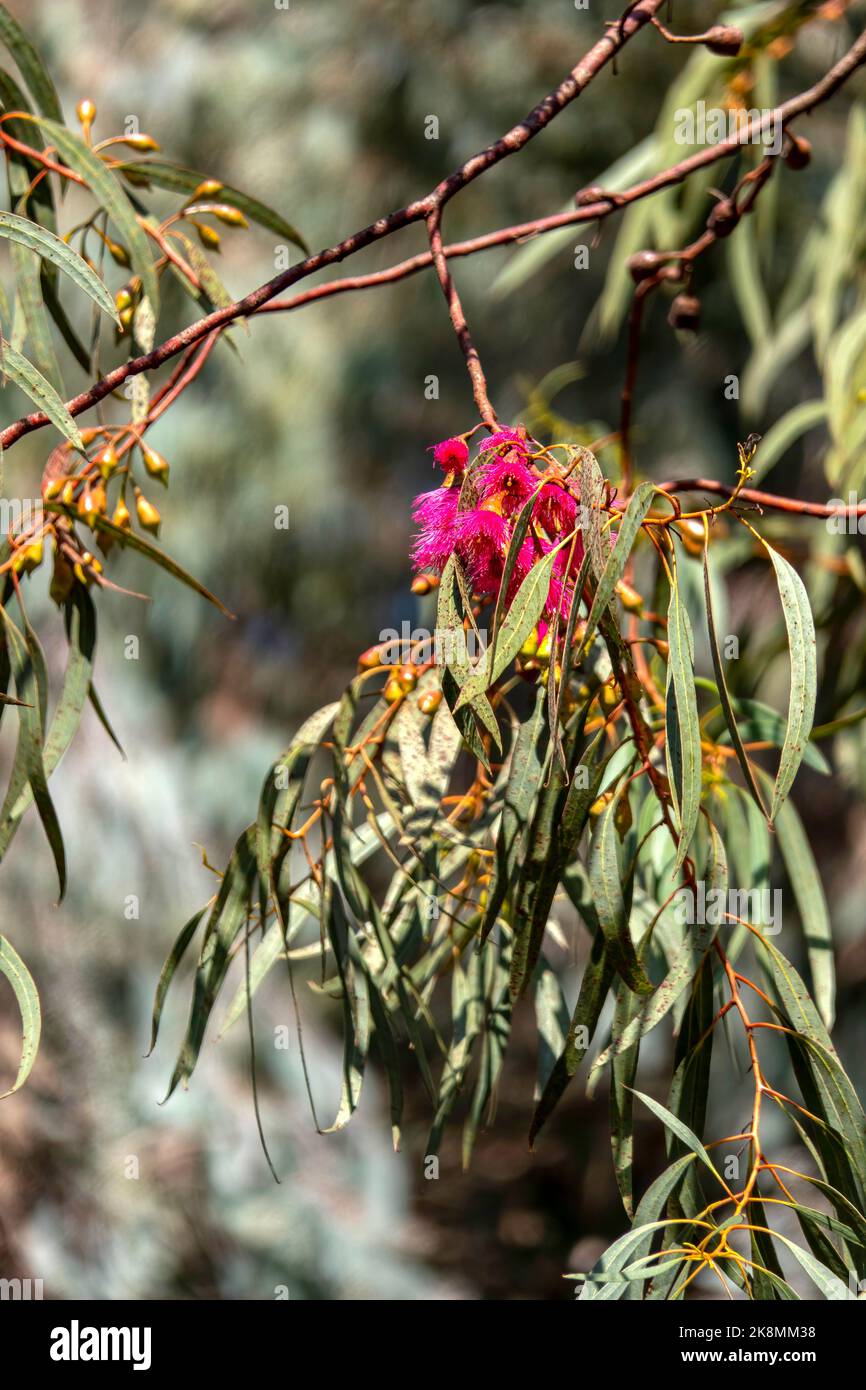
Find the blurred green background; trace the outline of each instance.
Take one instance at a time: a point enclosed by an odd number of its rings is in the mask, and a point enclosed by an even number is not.
[[[398,285],[259,319],[214,353],[200,379],[148,436],[173,464],[162,541],[238,615],[231,624],[185,589],[125,558],[113,576],[154,600],[100,597],[99,689],[128,756],[122,762],[91,715],[53,784],[72,868],[68,898],[56,909],[49,851],[28,820],[0,874],[0,920],[37,977],[45,1012],[44,1050],[29,1085],[0,1107],[0,1274],[44,1278],[46,1296],[99,1298],[570,1298],[563,1271],[586,1267],[623,1224],[609,1157],[606,1098],[587,1101],[576,1083],[534,1156],[526,1151],[537,1047],[531,1009],[518,1016],[494,1126],[480,1139],[471,1173],[461,1174],[456,1141],[445,1142],[440,1180],[424,1181],[422,1159],[429,1118],[423,1094],[411,1093],[403,1155],[390,1153],[386,1098],[375,1074],[349,1130],[323,1139],[312,1130],[296,1054],[267,1046],[275,1026],[295,1024],[283,979],[274,979],[258,998],[263,1119],[282,1185],[272,1183],[255,1136],[243,1022],[221,1043],[208,1042],[190,1092],[159,1108],[184,1020],[185,988],[178,982],[155,1057],[144,1062],[154,981],[179,926],[212,891],[196,842],[219,864],[255,806],[262,775],[301,718],[340,690],[381,629],[419,620],[407,558],[411,497],[432,484],[429,444],[474,423],[469,385],[436,282],[426,273]],[[130,115],[175,159],[238,186],[279,208],[317,249],[417,195],[524,114],[593,42],[610,13],[600,0],[472,4],[464,0],[290,0],[153,0],[141,7],[110,0],[11,0],[53,71],[68,117],[84,95],[97,103],[97,137],[116,133]],[[594,435],[615,427],[624,356],[623,332],[586,337],[616,236],[616,218],[599,229],[570,228],[533,275],[505,294],[497,278],[516,256],[510,249],[455,263],[455,272],[501,418],[543,419],[538,387],[563,366],[555,410]],[[646,34],[528,149],[491,172],[447,209],[447,240],[558,210],[651,132],[671,81],[690,57]],[[720,248],[699,267],[705,324],[694,341],[677,342],[660,303],[650,313],[638,391],[635,442],[639,468],[653,476],[732,476],[745,423],[719,384],[751,356]],[[857,755],[835,785],[805,770],[799,801],[826,871],[840,953],[840,1052],[854,1073],[864,1057],[863,816]],[[809,122],[816,156],[806,174],[781,179],[766,276],[782,286],[840,157],[851,97],[848,91]],[[284,249],[257,229],[224,234],[219,272],[234,296],[272,277]],[[317,1099],[324,1114],[340,1085],[336,1012],[304,990],[301,1001]],[[815,81],[845,44],[846,22],[809,29],[779,70],[782,95]],[[753,424],[761,428],[814,390],[815,368],[802,352],[775,384]],[[774,485],[822,497],[821,437],[809,435],[774,476]],[[35,489],[48,445],[34,434],[4,461],[6,491]],[[424,245],[417,227],[353,259],[351,273],[386,265]],[[663,1136],[650,1122],[638,1128],[637,1187],[658,1171]],[[13,1067],[19,1021],[5,991],[0,1006],[0,1063]],[[46,601],[36,608],[52,661],[63,657],[59,624]],[[158,338],[189,320],[188,303],[169,294]],[[718,19],[718,6],[699,3],[677,19],[694,31]],[[668,1065],[669,1039],[653,1035],[644,1052],[648,1071]],[[756,599],[748,581],[734,611],[749,620]],[[274,530],[274,507],[289,505],[289,532]],[[574,269],[574,247],[589,245],[589,270]],[[140,637],[140,660],[124,658],[126,636]],[[141,901],[137,921],[123,915],[129,894]],[[438,116],[439,139],[424,138],[427,116]],[[438,400],[424,397],[429,376],[439,378]],[[67,358],[69,395],[82,378]]]

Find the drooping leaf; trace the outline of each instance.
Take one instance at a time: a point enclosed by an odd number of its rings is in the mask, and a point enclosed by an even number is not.
[[[5,936],[0,935],[0,972],[9,982],[15,994],[22,1020],[22,1038],[21,1055],[16,1078],[12,1086],[0,1095],[0,1100],[12,1094],[24,1084],[32,1069],[38,1050],[41,1032],[41,1012],[38,994],[32,976],[22,960]]]

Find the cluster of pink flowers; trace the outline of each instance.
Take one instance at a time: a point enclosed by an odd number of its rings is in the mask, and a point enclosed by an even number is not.
[[[531,460],[531,447],[523,429],[505,429],[483,440],[471,469],[474,498],[472,507],[458,511],[462,484],[469,464],[469,448],[463,438],[450,438],[433,447],[434,462],[447,474],[443,486],[415,498],[412,515],[419,527],[411,554],[416,571],[441,571],[455,550],[476,593],[497,594],[516,518],[527,500],[537,491],[531,522],[518,553],[507,596],[509,603],[533,566],[558,543],[574,532],[578,502],[568,483],[552,480],[543,483]],[[569,605],[571,580],[584,556],[579,534],[569,561],[570,546],[564,546],[556,555],[546,605],[548,615]]]

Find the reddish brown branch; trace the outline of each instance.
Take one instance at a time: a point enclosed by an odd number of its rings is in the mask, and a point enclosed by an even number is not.
[[[444,256],[441,229],[441,214],[437,207],[427,218],[427,228],[433,262],[448,308],[451,321],[467,366],[477,408],[482,421],[492,429],[496,428],[498,422],[488,395],[486,380],[477,350],[474,346],[457,289]]]
[[[186,327],[151,352],[129,360],[66,404],[75,417],[99,402],[133,376],[157,368],[188,347],[236,320],[267,308],[291,309],[337,293],[397,281],[433,263],[429,251],[379,273],[317,287],[278,306],[270,302],[292,285],[408,225],[424,219],[492,165],[520,149],[581,92],[633,34],[655,16],[664,0],[643,0],[607,31],[566,80],[503,138],[469,160],[426,197],[380,219],[336,245],[319,252],[267,282],[243,298]],[[738,151],[742,144],[757,138],[765,125],[786,124],[830,98],[866,60],[866,30],[817,84],[762,117],[744,125],[737,136],[700,151],[622,195],[612,196],[596,205],[510,227],[442,250],[445,258],[470,254],[575,223],[605,216],[618,207],[687,179],[691,173]],[[0,435],[0,449],[10,448],[21,437],[49,423],[45,415],[36,411],[10,424]]]
[[[453,196],[501,160],[521,150],[567,106],[575,100],[632,35],[642,28],[660,9],[665,0],[642,0],[620,25],[612,24],[560,85],[547,95],[525,118],[494,143],[465,162],[429,194],[372,223],[333,246],[316,253],[294,267],[289,268],[234,303],[221,308],[183,330],[148,353],[128,361],[67,403],[68,410],[75,417],[107,396],[130,377],[154,369],[210,333],[254,312],[292,285],[411,224],[427,219],[433,211],[442,209]],[[35,412],[11,424],[0,435],[0,449],[7,449],[24,435],[49,423],[43,412]]]
[[[768,509],[802,515],[824,518],[835,516],[854,518],[866,516],[866,502],[860,502],[852,506],[825,504],[784,497],[743,486],[737,493],[739,499]],[[722,483],[715,480],[698,478],[694,479],[671,480],[658,485],[663,492],[670,493],[707,492],[727,497],[732,496],[736,490],[735,486]]]

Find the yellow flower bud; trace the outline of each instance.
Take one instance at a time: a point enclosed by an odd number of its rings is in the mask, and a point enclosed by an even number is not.
[[[76,105],[76,113],[80,123],[86,133],[90,129],[95,119],[97,112],[95,105],[90,99],[84,98]]]
[[[416,669],[412,663],[407,663],[400,668],[396,675],[396,678],[402,690],[406,693],[414,689],[417,679],[417,673]]]
[[[136,151],[145,152],[155,152],[159,150],[160,146],[153,138],[145,134],[132,134],[124,137],[123,143]]]
[[[243,213],[237,208],[227,204],[218,204],[208,209],[212,214],[227,225],[246,228],[249,224]]]
[[[168,486],[169,465],[166,459],[158,452],[142,441],[139,446],[146,470],[151,476],[157,478],[163,485]]]
[[[124,287],[117,292],[115,299],[115,307],[118,314],[132,307],[133,301],[128,288]]]
[[[212,197],[221,191],[223,186],[220,181],[212,179],[206,179],[196,187],[190,199],[191,202],[201,198],[205,198]]]
[[[43,497],[45,501],[52,501],[59,497],[65,485],[65,481],[62,477],[49,480],[43,487]]]
[[[130,266],[130,257],[126,247],[120,243],[107,239],[106,244],[109,252],[115,262],[124,267]]]
[[[64,484],[61,495],[61,501],[67,506],[74,506],[76,483],[71,479],[67,479]]]
[[[122,495],[118,500],[113,514],[111,519],[114,525],[120,528],[129,529],[131,522],[131,515]]]
[[[643,608],[643,596],[630,585],[624,581],[619,581],[616,586],[616,593],[627,612],[637,613]]]
[[[381,648],[377,645],[369,648],[359,656],[357,663],[359,671],[372,670],[382,666],[382,661]]]
[[[203,246],[207,249],[217,252],[221,249],[221,239],[217,231],[204,223],[194,221],[198,236]]]
[[[405,692],[397,679],[393,677],[387,682],[384,691],[384,698],[389,704],[393,704],[403,698]]]
[[[161,519],[160,513],[155,506],[148,501],[140,491],[136,489],[136,512],[140,525],[146,530],[158,536]]]
[[[442,699],[442,692],[438,690],[429,690],[419,697],[417,703],[419,710],[426,715],[433,715],[440,706]]]
[[[108,480],[115,470],[118,464],[118,459],[116,451],[113,444],[109,443],[105,447],[96,457],[95,461],[104,479]]]

